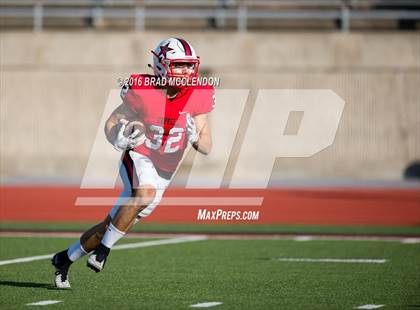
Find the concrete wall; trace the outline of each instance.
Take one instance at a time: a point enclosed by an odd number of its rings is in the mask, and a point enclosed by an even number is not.
[[[207,180],[216,178],[224,170],[223,182],[229,181],[259,89],[331,89],[347,102],[333,146],[309,158],[277,158],[271,179],[399,179],[405,166],[413,160],[420,158],[420,35],[416,33],[343,34],[339,33],[200,33],[183,33],[201,55],[203,71],[221,78],[223,89],[250,89],[238,135],[221,131],[223,124],[230,121],[235,94],[219,103],[219,112],[211,117],[215,142],[224,145],[231,136],[236,137],[228,168],[224,168],[223,154],[215,153],[205,161],[200,159],[200,167],[197,179]],[[110,90],[117,89],[117,78],[126,76],[133,72],[149,71],[146,66],[150,61],[150,51],[163,38],[175,35],[171,33],[54,32],[48,33],[0,32],[1,95],[1,152],[0,173],[3,181],[19,178],[70,179],[78,182],[83,177],[96,135],[100,140],[101,163],[96,168],[96,178],[100,179],[114,174],[116,152],[103,139],[99,126]],[[177,179],[179,183],[185,182],[194,156],[191,152]],[[258,172],[258,164],[257,170],[239,171],[250,183]]]

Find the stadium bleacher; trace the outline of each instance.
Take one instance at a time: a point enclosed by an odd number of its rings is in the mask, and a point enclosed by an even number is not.
[[[0,0],[0,29],[5,30],[9,29],[32,28],[36,31],[52,28],[59,29],[101,28],[110,29],[130,29],[141,31],[152,29],[169,29],[173,27],[200,30],[204,29],[245,31],[250,30],[290,29],[337,30],[347,31],[361,29],[418,29],[420,18],[420,0],[311,0],[203,0],[199,1],[189,0],[160,0],[156,1],[148,0]]]

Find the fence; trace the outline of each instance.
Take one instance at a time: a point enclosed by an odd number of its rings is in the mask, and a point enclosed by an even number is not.
[[[265,23],[263,27],[270,28],[278,21],[294,21],[300,23],[307,21],[315,21],[315,24],[305,26],[317,28],[317,23],[327,22],[343,31],[348,31],[352,28],[352,24],[361,21],[395,21],[414,29],[420,18],[420,0],[402,1],[332,0],[296,1],[278,0],[243,1],[239,0],[161,0],[157,1],[147,0],[74,0],[0,0],[0,16],[3,20],[2,27],[9,28],[19,25],[19,21],[32,21],[33,31],[42,31],[47,21],[54,20],[54,25],[58,27],[65,25],[66,21],[73,27],[77,25],[97,27],[103,26],[106,21],[127,23],[137,31],[142,31],[156,27],[156,25],[170,27],[175,23],[179,26],[190,27],[193,20],[204,22],[205,27],[224,29],[234,26],[240,32],[246,31],[250,27],[250,23],[256,25]]]

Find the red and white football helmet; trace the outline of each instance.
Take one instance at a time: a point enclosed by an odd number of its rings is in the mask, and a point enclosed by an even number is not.
[[[179,38],[170,38],[160,42],[154,51],[151,51],[153,55],[153,64],[152,68],[155,74],[156,75],[163,78],[180,77],[193,77],[198,76],[199,58],[196,54],[194,48],[186,40]],[[174,72],[172,65],[177,62],[180,63],[188,63],[192,65],[192,70],[188,75]]]

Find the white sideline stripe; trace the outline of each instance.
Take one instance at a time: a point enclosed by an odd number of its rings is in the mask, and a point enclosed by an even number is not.
[[[229,234],[209,234],[163,233],[131,232],[123,238],[172,238],[182,236],[205,236],[209,239],[224,240],[293,240],[298,242],[321,241],[352,241],[375,242],[399,242],[403,244],[415,244],[420,243],[420,238],[410,237],[382,236],[351,236],[341,235],[337,236],[331,235],[309,235],[277,234],[266,235],[264,234],[246,234],[233,233]],[[47,237],[62,238],[73,238],[80,237],[81,232],[41,232],[34,231],[30,232],[12,231],[0,231],[0,237],[28,237],[33,238],[38,237],[43,238]]]
[[[330,235],[332,236],[324,235],[299,235],[301,236],[290,237],[286,236],[282,239],[290,239],[296,241],[319,241],[317,240],[324,241],[359,241],[382,242],[400,242],[404,244],[415,244],[420,243],[420,238],[412,237],[394,237],[382,236],[384,237],[378,236],[350,236],[342,235],[338,236]]]
[[[189,242],[198,241],[208,239],[204,236],[185,236],[187,237],[173,238],[171,239],[157,240],[142,242],[132,243],[114,246],[112,250],[122,250],[127,249],[140,248],[154,246],[169,244],[175,244]],[[46,255],[34,256],[0,261],[0,266],[5,265],[18,263],[22,263],[52,258],[53,254],[48,254]]]
[[[314,258],[275,258],[273,259],[278,261],[295,262],[311,262],[332,263],[373,263],[380,264],[384,263],[388,261],[387,259],[343,259],[323,258],[316,259]]]
[[[401,242],[401,243],[406,244],[415,244],[420,243],[420,238],[405,238],[407,239],[403,239]]]
[[[197,308],[206,308],[215,306],[220,305],[223,303],[221,302],[203,302],[205,303],[201,303],[190,305],[190,307]]]
[[[5,265],[17,263],[22,263],[40,260],[52,258],[52,256],[55,254],[49,254],[45,255],[35,256],[29,257],[19,258],[8,260],[6,260],[0,261],[0,266],[3,265]]]
[[[264,199],[264,197],[168,197],[162,199],[159,205],[176,206],[245,206],[261,206]],[[119,197],[77,197],[75,204],[77,206],[114,206],[116,202]]]
[[[383,307],[385,305],[383,305],[368,304],[364,305],[354,308],[357,309],[375,309]]]
[[[45,301],[41,301],[32,303],[25,304],[28,306],[43,306],[47,305],[56,304],[61,302],[63,301],[57,300],[43,300]]]
[[[310,241],[314,240],[314,237],[312,236],[298,236],[293,239],[295,241],[303,242]]]
[[[143,242],[132,243],[114,246],[112,250],[118,250],[127,249],[138,248],[147,247],[166,244],[173,244],[189,242],[205,240],[208,238],[204,236],[188,236],[184,237],[170,239],[158,240]]]

